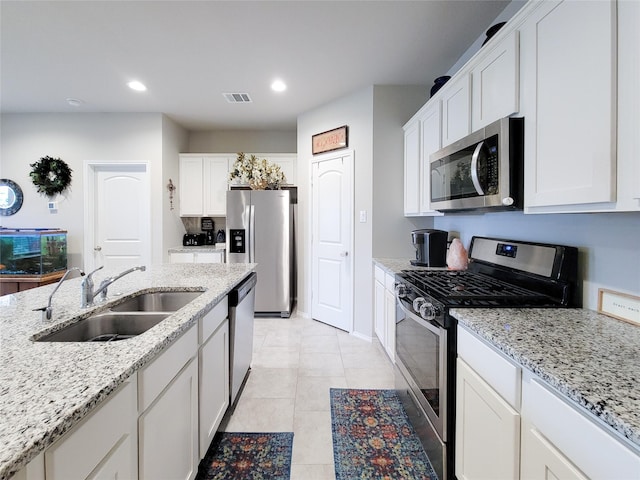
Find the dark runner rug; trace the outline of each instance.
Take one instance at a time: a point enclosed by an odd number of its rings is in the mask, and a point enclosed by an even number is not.
[[[278,433],[241,433],[219,432],[215,437],[205,457],[200,466],[198,480],[289,480],[290,476],[293,433],[288,432]]]
[[[332,389],[330,390],[331,402],[332,426],[336,480],[370,479],[417,480],[437,480],[437,476],[406,414],[399,398],[394,390]]]

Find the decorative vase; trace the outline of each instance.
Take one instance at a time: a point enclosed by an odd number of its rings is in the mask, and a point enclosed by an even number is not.
[[[436,92],[452,77],[448,76],[440,76],[434,80],[434,84],[431,88],[430,93],[430,97],[433,97]]]

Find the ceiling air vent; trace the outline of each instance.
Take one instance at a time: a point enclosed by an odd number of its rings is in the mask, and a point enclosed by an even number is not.
[[[223,93],[223,95],[226,99],[228,103],[251,103],[252,101],[248,93]]]

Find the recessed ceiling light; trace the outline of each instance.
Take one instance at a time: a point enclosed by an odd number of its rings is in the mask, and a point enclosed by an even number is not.
[[[136,91],[146,91],[147,87],[142,83],[138,81],[130,81],[127,85],[132,89]]]
[[[75,98],[67,98],[66,100],[67,104],[74,107],[78,107],[82,105],[83,101],[79,99]]]
[[[280,79],[276,79],[271,85],[272,90],[273,90],[277,92],[282,92],[286,90],[287,88],[286,84],[281,80]]]

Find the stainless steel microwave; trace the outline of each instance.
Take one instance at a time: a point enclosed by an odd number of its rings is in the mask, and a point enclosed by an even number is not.
[[[432,209],[443,211],[474,210],[522,209],[523,197],[524,118],[510,118],[501,119],[430,155],[430,200]]]

